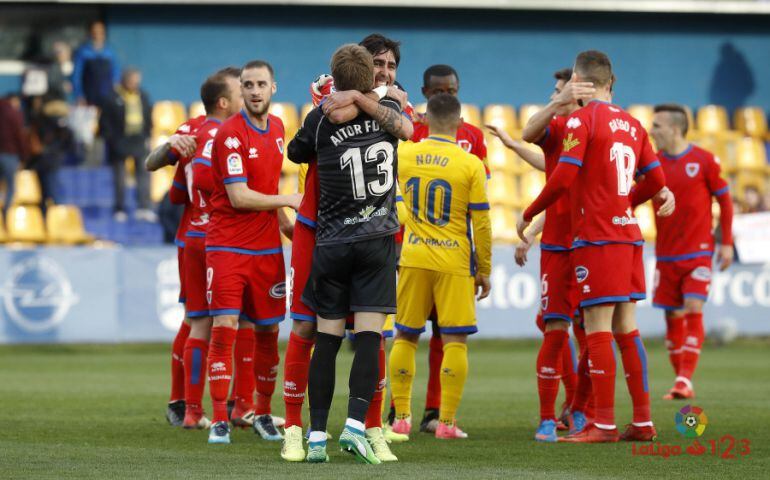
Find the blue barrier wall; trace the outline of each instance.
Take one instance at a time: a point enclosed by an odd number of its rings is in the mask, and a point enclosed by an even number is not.
[[[88,248],[46,248],[16,251],[0,249],[0,343],[39,343],[171,341],[183,317],[183,307],[177,303],[179,291],[176,248],[157,248],[94,249]],[[492,277],[492,294],[478,306],[479,337],[534,337],[540,334],[533,323],[539,302],[538,250],[533,250],[526,268],[517,268],[512,261],[513,248],[495,247]],[[707,329],[728,318],[734,319],[739,333],[746,335],[770,335],[770,269],[759,266],[736,265],[725,273],[715,273],[710,296],[704,315]],[[662,312],[651,307],[648,300],[639,304],[638,317],[640,329],[644,335],[662,335],[665,329]],[[654,261],[648,249],[645,259],[648,291],[652,288]],[[289,320],[281,323],[281,336],[286,339],[291,328]]]
[[[195,100],[203,76],[227,64],[239,65],[252,58],[264,58],[276,65],[279,90],[275,100],[300,104],[308,102],[307,85],[317,74],[328,70],[328,61],[335,48],[343,43],[357,41],[376,30],[402,41],[403,56],[399,77],[416,103],[420,102],[421,74],[432,63],[450,63],[460,71],[462,83],[461,94],[463,101],[483,105],[490,103],[530,103],[548,100],[554,70],[571,64],[578,51],[595,48],[605,51],[613,58],[617,75],[616,102],[620,105],[677,101],[694,107],[712,102],[732,108],[746,103],[770,108],[770,15],[741,16],[451,10],[415,9],[231,6],[205,7],[179,6],[106,6],[111,41],[125,63],[137,65],[146,73],[145,83],[155,99]]]

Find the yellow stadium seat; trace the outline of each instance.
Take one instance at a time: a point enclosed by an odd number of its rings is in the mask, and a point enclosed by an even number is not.
[[[740,172],[749,171],[755,171],[764,173],[767,167],[767,156],[764,142],[758,139],[746,137],[737,142],[736,163],[737,170]]]
[[[6,230],[4,224],[5,223],[3,217],[2,213],[0,213],[0,243],[2,243],[6,242],[8,238]]]
[[[627,111],[628,113],[639,121],[645,129],[649,131],[652,126],[652,121],[654,113],[654,108],[652,105],[642,104],[635,104],[633,105],[629,105]]]
[[[294,194],[298,192],[298,176],[295,174],[283,174],[280,179],[279,186],[279,193],[283,195],[287,195]]]
[[[652,205],[648,202],[638,206],[635,211],[634,214],[638,221],[644,239],[649,241],[654,240],[656,236],[655,219],[655,214]]]
[[[765,137],[768,132],[767,119],[762,108],[758,107],[746,107],[737,109],[734,115],[734,122],[736,130],[753,137],[760,138]]]
[[[493,125],[503,129],[510,134],[518,128],[515,109],[511,105],[497,104],[493,104],[484,108],[483,115],[483,121],[484,125]]]
[[[38,206],[17,205],[10,207],[7,213],[8,241],[41,243],[45,242],[46,236],[42,213]]]
[[[540,193],[545,183],[545,174],[541,172],[533,170],[522,174],[520,178],[521,186],[520,190],[521,192],[521,206],[528,206]]]
[[[307,103],[302,106],[300,117],[303,124],[304,120],[309,112],[314,108],[315,108],[313,104],[311,103]]]
[[[272,103],[270,107],[270,113],[281,118],[284,125],[287,140],[291,139],[294,135],[299,127],[299,119],[297,110],[294,104],[288,103]]]
[[[196,101],[191,104],[188,111],[188,118],[193,118],[197,117],[201,115],[206,115],[204,104],[200,101]]]
[[[70,245],[77,244],[89,243],[93,241],[93,237],[86,233],[81,213],[78,207],[73,205],[54,205],[48,208],[46,215],[46,226],[48,234],[48,239],[50,243],[66,244]]]
[[[282,165],[282,173],[288,175],[292,175],[296,176],[299,170],[299,165],[294,163],[285,156]]]
[[[755,188],[760,194],[764,194],[768,188],[768,180],[767,176],[754,173],[744,172],[739,172],[735,178],[733,196],[739,199],[743,199],[745,195],[745,190],[748,188]]]
[[[40,205],[42,201],[42,195],[40,183],[36,172],[32,170],[21,170],[16,172],[14,181],[15,187],[14,197],[11,203],[19,205]]]
[[[517,159],[515,153],[503,145],[499,139],[495,138],[491,138],[487,144],[487,159],[489,166],[492,171],[501,171],[510,174],[517,172]]]
[[[506,243],[510,244],[516,242],[517,237],[516,228],[517,215],[515,211],[510,208],[500,207],[493,207],[490,213],[492,236],[494,242]]]
[[[696,119],[697,130],[701,133],[716,134],[722,133],[730,130],[727,112],[723,106],[717,105],[705,105],[698,109]]]
[[[695,143],[700,147],[714,154],[719,160],[723,175],[734,171],[736,167],[734,159],[734,155],[730,155],[728,148],[728,141],[720,136],[712,135],[706,135],[699,138]]]
[[[471,104],[461,104],[461,116],[465,122],[480,128],[483,127],[481,120],[481,114],[478,106]]]
[[[173,134],[179,126],[187,120],[186,109],[182,103],[177,101],[160,101],[154,104],[152,112],[153,131],[156,135],[160,135],[164,134],[169,135]]]
[[[493,172],[488,183],[488,196],[491,203],[497,205],[504,205],[510,207],[515,207],[519,206],[516,184],[512,175],[508,173],[499,172]]]
[[[519,112],[519,120],[518,124],[521,129],[525,127],[530,118],[545,106],[538,104],[525,104],[520,107]]]
[[[170,189],[175,173],[175,167],[171,166],[166,166],[150,174],[150,197],[153,202],[157,203],[161,201]]]

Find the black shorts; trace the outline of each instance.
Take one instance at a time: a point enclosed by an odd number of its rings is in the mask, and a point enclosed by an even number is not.
[[[386,314],[396,313],[396,251],[394,235],[386,236],[357,242],[318,246],[314,248],[313,262],[309,280],[303,292],[302,301],[312,308],[319,316],[328,319],[344,319],[351,312],[374,312]]]

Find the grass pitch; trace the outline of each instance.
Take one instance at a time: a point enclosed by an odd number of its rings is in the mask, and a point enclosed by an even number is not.
[[[211,446],[206,443],[207,433],[169,427],[163,416],[168,393],[169,345],[75,346],[0,346],[0,478],[95,478],[169,479],[340,478],[347,475],[421,479],[426,478],[565,478],[765,478],[770,468],[770,340],[741,340],[724,348],[706,347],[696,377],[697,399],[691,403],[704,409],[709,425],[699,441],[707,450],[701,455],[658,456],[634,455],[631,444],[596,445],[540,444],[533,441],[538,415],[534,368],[538,341],[477,341],[470,344],[471,372],[460,412],[460,424],[471,436],[466,441],[440,441],[425,434],[413,433],[411,442],[391,446],[400,460],[397,464],[367,466],[354,463],[353,458],[338,451],[336,441],[330,441],[330,465],[289,464],[279,459],[280,444],[262,441],[249,430],[234,431],[230,446]],[[673,378],[661,340],[649,340],[648,347],[653,414],[661,445],[651,445],[656,452],[683,450],[694,442],[675,431],[674,415],[686,403],[661,401]],[[343,423],[351,352],[343,346],[330,429],[337,436]],[[423,344],[418,354],[418,375],[413,408],[415,417],[421,416],[425,385],[427,352]],[[622,375],[618,373],[617,420],[620,425],[630,421],[630,405]],[[279,383],[272,407],[279,416],[283,409]],[[727,455],[735,458],[722,458],[730,443],[730,435],[737,441]],[[750,453],[742,455],[746,448],[741,439],[749,440]]]

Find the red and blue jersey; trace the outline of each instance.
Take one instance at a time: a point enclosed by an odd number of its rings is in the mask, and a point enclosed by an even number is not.
[[[211,156],[215,137],[222,122],[216,119],[209,118],[196,130],[196,150],[192,157],[192,161],[188,163],[185,169],[190,205],[189,225],[186,233],[186,237],[205,237],[207,231],[211,213],[210,196],[213,190],[213,178],[211,166]]]
[[[636,119],[619,107],[609,103],[594,100],[572,114],[566,119],[562,142],[562,151],[559,161],[578,166],[580,171],[570,193],[573,240],[573,247],[614,243],[629,243],[641,245],[643,241],[638,221],[634,216],[629,196],[635,176],[644,174],[661,165],[650,144],[647,132]]]
[[[175,238],[175,244],[180,247],[184,247],[184,240],[189,222],[189,210],[190,206],[185,173],[185,167],[191,161],[191,157],[184,158],[180,156],[179,152],[172,148],[167,155],[177,164],[177,167],[169,194],[171,198],[172,203],[179,204],[184,204],[184,208],[182,216],[179,223]],[[198,129],[206,120],[205,115],[201,115],[185,122],[178,127],[175,134],[180,135],[194,135]]]
[[[657,232],[656,243],[656,256],[658,261],[677,261],[704,256],[712,256],[714,249],[714,237],[712,233],[712,196],[719,197],[730,194],[728,184],[720,175],[721,170],[718,159],[711,153],[691,144],[685,151],[678,155],[672,157],[660,151],[658,155],[667,180],[667,186],[673,193],[676,199],[676,208],[673,214],[667,217],[655,216]],[[722,239],[725,244],[731,243],[731,239]],[[730,233],[730,228],[722,230]]]
[[[564,194],[546,209],[546,217],[541,240],[541,249],[548,251],[566,251],[571,249],[572,241],[571,220],[570,199],[568,194]],[[567,118],[562,116],[555,116],[550,122],[542,139],[537,143],[544,152],[546,178],[550,177],[557,165],[562,152],[563,138]]]
[[[281,241],[276,210],[256,211],[235,209],[230,202],[225,185],[241,182],[246,183],[249,189],[267,195],[277,195],[284,150],[284,126],[277,116],[269,115],[264,131],[252,123],[245,112],[241,111],[223,123],[217,131],[212,150],[213,189],[210,200],[212,208],[206,244],[207,251],[228,251],[247,254],[270,254],[281,252]]]

